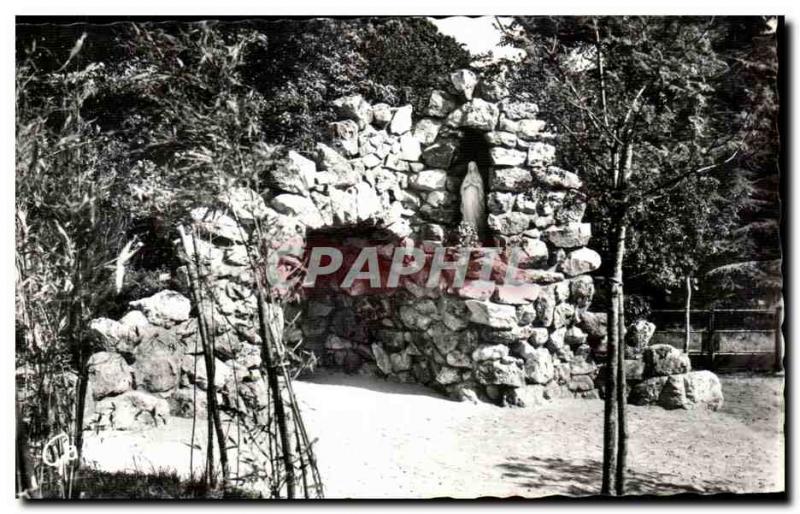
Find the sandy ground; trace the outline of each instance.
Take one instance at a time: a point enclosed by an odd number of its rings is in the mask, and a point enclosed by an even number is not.
[[[327,498],[413,498],[454,497],[458,498],[597,494],[600,488],[602,453],[602,400],[560,400],[522,409],[452,402],[420,386],[393,383],[372,378],[323,373],[294,384],[311,438],[318,438],[315,447]],[[784,483],[783,382],[780,377],[722,376],[725,405],[720,411],[666,411],[657,407],[629,406],[629,452],[628,491],[633,494],[645,494],[783,491]],[[174,468],[183,474],[188,468],[190,420],[174,420],[165,428],[137,434],[121,433],[93,435],[87,439],[86,457],[102,470]],[[198,441],[205,440],[204,423],[198,423]],[[200,449],[194,458],[197,469],[203,463]]]

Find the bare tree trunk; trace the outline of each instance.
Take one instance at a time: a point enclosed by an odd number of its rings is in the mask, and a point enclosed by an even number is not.
[[[268,317],[271,313],[265,299],[262,288],[258,288],[258,311],[262,341],[262,366],[264,366],[273,400],[281,447],[281,452],[286,475],[287,491],[287,498],[291,499],[295,498],[295,484],[294,467],[285,411],[281,390],[279,384],[277,368],[278,364],[272,352],[272,347],[276,346],[270,329]]]
[[[605,373],[604,433],[603,442],[603,467],[601,493],[609,496],[615,489],[617,458],[619,406],[617,392],[619,377],[619,357],[621,351],[619,337],[619,312],[620,308],[618,279],[621,275],[621,268],[617,273],[617,263],[621,261],[622,255],[616,255],[618,248],[617,240],[620,233],[621,219],[616,219],[612,224],[612,242],[611,246],[614,250],[614,268],[609,275],[607,283],[610,290],[610,297],[608,313],[607,340],[607,359]]]
[[[617,328],[617,382],[616,386],[617,396],[617,428],[618,434],[616,472],[616,494],[620,496],[624,495],[625,479],[625,470],[627,454],[627,422],[625,414],[627,399],[625,367],[624,336],[625,331],[624,324],[624,307],[623,266],[625,248],[626,228],[624,220],[620,225],[616,240],[615,257],[612,288],[612,302],[616,302],[618,315]]]
[[[685,314],[685,337],[684,350],[687,355],[689,354],[691,337],[691,311],[692,289],[692,279],[691,275],[687,275],[685,282],[686,291]]]

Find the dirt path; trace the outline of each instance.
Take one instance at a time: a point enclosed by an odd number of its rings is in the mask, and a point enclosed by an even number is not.
[[[371,378],[322,373],[309,380],[295,382],[310,435],[318,438],[315,447],[328,498],[414,498],[453,497],[457,498],[597,494],[600,488],[602,453],[602,400],[560,400],[522,409],[452,402],[420,386],[393,383]],[[778,378],[722,377],[726,404],[720,411],[666,411],[657,407],[630,407],[629,493],[660,494],[680,492],[767,492],[783,490],[782,380]],[[86,457],[104,471],[176,469],[182,475],[188,471],[190,420],[173,418],[168,426],[138,433],[112,432],[86,437]],[[194,464],[199,472],[203,465],[204,423],[198,423]]]
[[[424,388],[339,375],[322,375],[296,385],[297,394],[304,399],[307,426],[325,430],[316,447],[328,497],[406,498],[411,497],[543,496],[552,494],[583,495],[599,493],[602,456],[602,400],[564,400],[526,409],[503,409],[491,406],[455,403],[434,396]],[[727,404],[721,411],[668,411],[655,407],[630,407],[629,491],[638,494],[686,492],[762,492],[783,490],[783,449],[780,378],[722,378]]]

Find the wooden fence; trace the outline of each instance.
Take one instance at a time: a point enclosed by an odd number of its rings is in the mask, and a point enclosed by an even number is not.
[[[692,310],[690,314],[690,335],[689,354],[695,367],[714,370],[735,369],[764,370],[783,371],[784,346],[781,328],[782,318],[782,307],[772,309],[738,309]],[[653,310],[653,320],[657,327],[651,344],[666,343],[681,349],[685,349],[685,310]]]

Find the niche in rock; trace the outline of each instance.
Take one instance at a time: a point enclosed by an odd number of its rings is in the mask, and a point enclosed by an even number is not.
[[[322,365],[342,368],[348,372],[356,372],[363,363],[374,360],[371,347],[374,333],[386,324],[391,317],[393,290],[385,287],[394,249],[400,242],[387,231],[370,226],[357,225],[343,228],[332,228],[309,231],[306,238],[307,256],[311,256],[314,248],[332,248],[341,252],[342,262],[336,271],[315,277],[313,285],[307,284],[303,289],[303,297],[298,325],[302,332],[304,348],[315,353]],[[380,272],[380,283],[375,283],[367,278],[358,278],[347,284],[347,275],[364,248],[375,248]],[[322,268],[331,264],[331,258],[324,254],[319,263]],[[366,265],[355,271],[368,271]]]
[[[473,210],[476,199],[480,204],[481,219],[478,225],[478,241],[484,245],[487,239],[486,220],[486,194],[488,190],[488,174],[492,161],[489,151],[490,145],[486,142],[483,131],[471,129],[461,129],[462,134],[459,140],[458,152],[448,174],[459,177],[459,186],[457,190],[458,222],[462,222],[462,209],[465,203],[473,202]],[[462,197],[464,180],[467,175],[470,163],[476,163],[482,184],[480,197],[467,199]],[[474,188],[471,193],[475,194]]]

